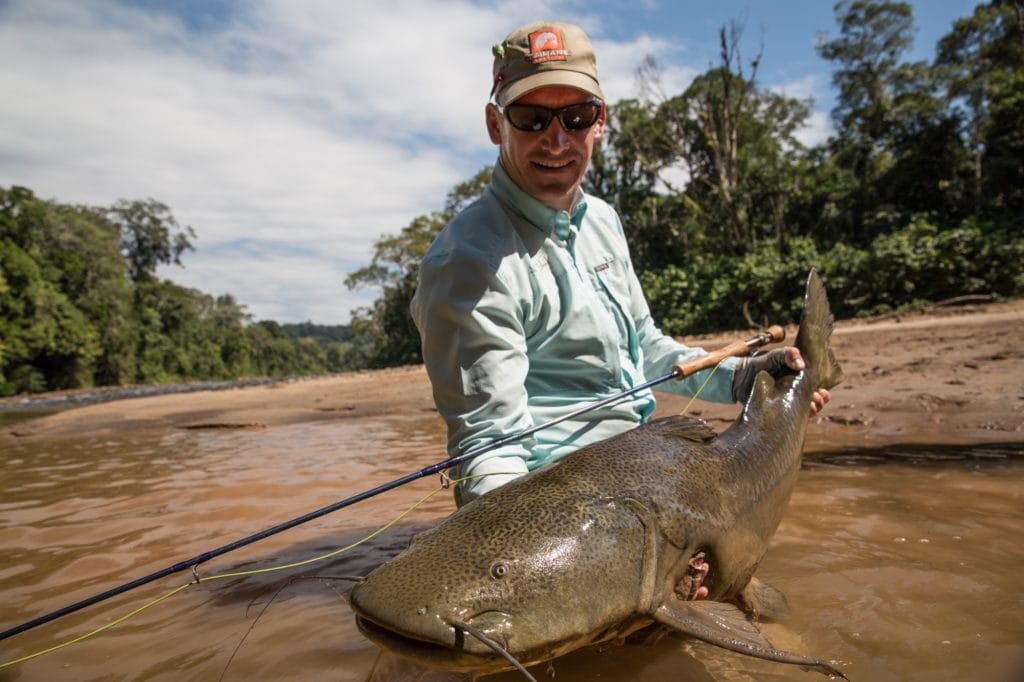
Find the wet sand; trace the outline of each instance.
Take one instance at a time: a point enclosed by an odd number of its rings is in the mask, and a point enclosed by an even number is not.
[[[834,390],[832,403],[811,423],[805,449],[809,455],[900,444],[1024,443],[1024,299],[1012,302],[932,309],[903,315],[837,322],[832,347],[846,374],[843,383]],[[162,429],[252,429],[337,420],[354,420],[393,414],[415,415],[434,412],[429,383],[422,365],[291,381],[270,385],[137,398],[81,407],[6,427],[0,436],[31,438],[115,434]],[[659,392],[658,414],[678,413],[686,408],[721,431],[739,412],[738,407],[687,400]],[[720,335],[683,338],[686,343],[712,349],[750,333],[737,331]],[[789,326],[786,337],[793,340],[796,326]]]

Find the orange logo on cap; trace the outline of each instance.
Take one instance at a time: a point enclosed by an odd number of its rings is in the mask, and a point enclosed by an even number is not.
[[[565,49],[562,34],[558,28],[546,27],[529,34],[530,46],[530,52],[528,56],[534,64],[539,63],[558,60],[567,62],[569,55],[569,51]]]

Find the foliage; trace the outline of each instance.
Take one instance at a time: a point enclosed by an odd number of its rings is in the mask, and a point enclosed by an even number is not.
[[[803,281],[810,268],[815,267],[828,276],[822,260],[812,240],[798,237],[788,245],[788,257],[780,257],[778,245],[773,243],[761,245],[737,259],[719,256],[703,258],[685,269],[675,266],[659,271],[649,271],[641,274],[641,282],[647,295],[655,319],[661,320],[662,330],[668,334],[679,335],[760,326],[781,321],[794,320],[803,306]]]
[[[669,151],[667,143],[668,135],[660,126],[654,105],[633,100],[624,100],[609,105],[605,144],[595,147],[590,167],[585,178],[588,190],[604,198],[616,208],[624,224],[629,226],[632,255],[636,267],[643,269],[664,267],[679,260],[689,250],[699,245],[701,235],[691,232],[684,196],[672,186],[675,159]],[[648,62],[649,68],[654,69],[653,62]]]
[[[706,258],[685,269],[674,266],[658,271],[649,271],[640,276],[655,318],[661,320],[663,332],[679,335],[798,321],[803,305],[803,283],[810,268],[817,268],[827,282],[834,298],[832,310],[839,317],[872,315],[969,294],[992,294],[1003,297],[1024,295],[1024,232],[977,224],[972,218],[953,228],[943,229],[920,217],[897,231],[877,237],[868,248],[860,249],[841,243],[822,253],[809,238],[793,239],[785,257],[774,244],[765,245],[738,259]]]
[[[972,180],[968,192],[974,215],[1012,210],[1019,214],[1021,131],[1024,126],[1024,111],[1021,106],[1021,66],[1024,62],[1024,6],[1020,0],[998,0],[978,5],[971,16],[956,20],[950,33],[938,42],[935,69],[946,90],[948,106],[958,114],[967,151],[973,159]],[[1003,202],[1004,193],[1017,195],[1018,201]],[[994,192],[999,195],[994,203],[984,200]],[[1015,178],[1017,193],[1012,189]]]
[[[383,294],[372,307],[354,311],[352,326],[363,361],[367,367],[383,367],[417,363],[422,360],[418,332],[409,313],[409,305],[414,294],[418,276],[418,265],[434,238],[452,217],[481,194],[491,178],[491,167],[479,171],[474,178],[458,185],[449,192],[443,209],[424,216],[417,217],[396,236],[384,236],[375,243],[373,260],[370,265],[349,275],[345,283],[350,289],[370,285],[379,287]]]
[[[804,151],[786,142],[777,147],[788,154],[778,162],[788,180],[776,244],[758,240],[756,232],[746,231],[743,250],[736,252],[734,238],[724,242],[705,227],[700,251],[674,254],[675,263],[639,269],[655,317],[668,332],[680,334],[751,325],[774,319],[794,320],[800,309],[799,286],[809,267],[817,267],[829,282],[839,316],[865,315],[972,293],[1021,296],[1024,180],[1024,42],[1021,3],[1005,1],[979,5],[972,16],[956,23],[951,34],[940,41],[936,64],[905,63],[901,56],[909,48],[913,14],[904,2],[841,1],[836,7],[841,36],[818,44],[823,56],[838,65],[833,79],[840,96],[833,117],[837,133],[822,146]],[[745,190],[753,212],[771,205],[771,183],[758,176]],[[695,185],[714,186],[713,164],[691,164],[686,194],[693,195]],[[707,202],[694,202],[687,222],[695,224],[707,215]],[[647,236],[626,223],[634,244]],[[686,124],[699,129],[700,115],[683,117]],[[757,150],[757,136],[747,136],[744,147]],[[714,220],[725,227],[729,219],[718,212]],[[766,138],[780,141],[778,129]],[[606,144],[616,145],[615,135],[608,135]],[[765,159],[764,148],[752,156]]]
[[[585,181],[588,190],[610,202],[622,217],[633,258],[653,314],[665,332],[679,335],[796,319],[802,306],[803,285],[808,269],[815,266],[829,282],[839,316],[863,315],[970,293],[1022,295],[1021,239],[1024,208],[1024,86],[1020,0],[1003,0],[981,5],[940,41],[933,65],[904,59],[912,44],[913,14],[908,3],[871,0],[841,0],[835,7],[839,34],[819,39],[819,54],[834,65],[833,82],[837,91],[833,137],[815,148],[803,148],[795,134],[808,120],[811,104],[759,88],[756,77],[760,54],[745,62],[740,53],[742,30],[733,22],[719,31],[720,61],[679,93],[666,92],[655,61],[649,57],[637,73],[645,97],[609,103],[605,136],[595,150]],[[367,360],[374,366],[417,361],[419,340],[407,311],[415,286],[418,261],[433,235],[448,221],[454,189],[446,210],[417,218],[398,235],[380,240],[371,266],[353,274],[349,284],[381,285],[382,297],[352,323],[368,344]],[[484,180],[480,175],[467,185],[477,192]]]
[[[794,134],[810,116],[808,103],[757,89],[754,76],[760,56],[751,60],[752,75],[744,74],[738,43],[742,31],[734,24],[719,31],[721,64],[696,78],[684,93],[672,96],[665,93],[656,64],[650,58],[640,70],[640,81],[651,96],[648,102],[629,100],[612,105],[605,142],[598,150],[588,177],[590,189],[613,203],[628,227],[631,249],[639,271],[685,261],[694,252],[711,248],[737,257],[767,241],[784,242],[787,235],[786,208],[798,184],[797,162],[803,151]]]
[[[872,314],[973,293],[1024,295],[1024,4],[1019,0],[981,2],[938,42],[933,63],[906,61],[914,27],[909,4],[883,0],[842,0],[835,5],[838,34],[819,38],[818,53],[832,65],[837,102],[832,114],[835,133],[824,143],[806,149],[796,137],[809,118],[810,104],[761,88],[756,80],[760,54],[745,62],[740,53],[742,30],[733,22],[719,31],[720,60],[681,92],[666,92],[652,58],[637,73],[644,97],[609,103],[607,126],[585,179],[587,190],[611,202],[622,217],[635,264],[655,318],[666,332],[679,335],[797,320],[807,270],[815,266],[828,282],[839,317]],[[254,322],[231,296],[214,297],[157,278],[159,265],[180,265],[196,236],[191,227],[180,227],[167,206],[155,200],[122,201],[109,208],[70,206],[38,199],[24,187],[0,188],[0,394],[103,384],[321,373],[420,362],[419,338],[409,313],[421,258],[441,228],[488,185],[490,167],[451,189],[441,209],[415,218],[396,234],[379,238],[369,265],[348,275],[347,287],[375,286],[381,297],[355,314],[348,328]]]
[[[321,373],[346,369],[353,358],[344,331],[301,327],[290,337],[273,322],[250,324],[245,309],[229,295],[214,297],[155,277],[158,264],[180,263],[180,256],[191,247],[192,230],[180,231],[168,208],[156,201],[121,202],[108,209],[64,205],[39,199],[25,187],[0,188],[0,395],[91,386]]]
[[[912,45],[913,17],[910,5],[903,2],[879,2],[872,0],[843,0],[836,5],[837,20],[841,28],[839,37],[819,41],[818,50],[821,56],[836,65],[832,80],[838,92],[837,104],[832,114],[838,133],[831,146],[837,164],[850,172],[855,184],[848,190],[848,237],[856,246],[864,246],[878,234],[896,227],[878,218],[886,216],[876,210],[884,204],[882,177],[889,173],[901,152],[898,141],[901,132],[909,126],[920,125],[938,105],[933,106],[933,80],[926,64],[902,62],[903,55]]]
[[[98,225],[92,234],[82,234],[76,228],[86,215],[72,209],[54,211],[38,204],[28,190],[15,188],[8,192],[0,190],[0,268],[7,291],[0,301],[0,334],[5,350],[0,360],[0,393],[10,393],[12,385],[34,390],[92,384],[95,364],[103,351],[100,344],[101,333],[77,303],[81,300],[94,315],[102,312],[106,302],[101,297],[105,289],[102,279],[108,272],[109,261],[99,257],[91,246],[109,239],[111,234],[105,225]]]
[[[193,249],[190,239],[196,236],[191,227],[186,227],[184,231],[172,232],[178,225],[169,208],[162,203],[150,199],[145,201],[121,201],[107,211],[107,215],[120,228],[122,252],[128,264],[129,276],[133,282],[137,283],[154,277],[158,264],[181,264],[180,256],[184,251]]]
[[[944,229],[920,217],[899,230],[876,238],[868,252],[849,275],[850,284],[845,290],[848,314],[874,314],[912,305],[944,300],[962,295],[980,293],[1007,296],[1024,294],[1024,268],[1024,236],[987,225],[979,225],[971,218],[954,227]],[[841,262],[831,262],[829,266],[838,270],[847,264]]]

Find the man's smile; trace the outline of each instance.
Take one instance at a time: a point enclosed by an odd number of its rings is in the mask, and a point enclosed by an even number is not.
[[[567,160],[549,161],[536,160],[532,161],[532,164],[544,169],[557,170],[562,170],[576,163],[573,159],[565,159]]]

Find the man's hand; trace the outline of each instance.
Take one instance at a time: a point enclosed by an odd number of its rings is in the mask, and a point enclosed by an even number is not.
[[[791,346],[787,346],[749,357],[741,358],[735,372],[733,384],[733,397],[735,401],[742,402],[746,400],[752,388],[755,377],[761,371],[765,371],[775,377],[784,367],[799,372],[805,368],[805,363],[798,348]],[[831,398],[830,392],[826,389],[819,389],[814,393],[810,410],[810,416],[817,414]]]

